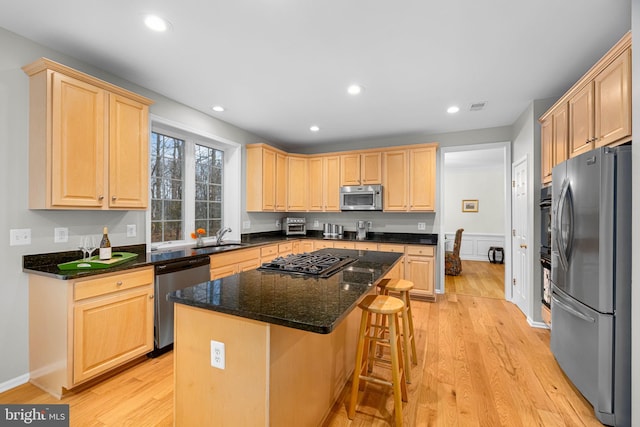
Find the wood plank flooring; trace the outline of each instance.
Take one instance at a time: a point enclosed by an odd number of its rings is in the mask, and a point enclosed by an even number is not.
[[[504,264],[499,264],[482,261],[474,261],[462,260],[462,273],[457,276],[453,276],[445,275],[445,293],[451,293],[474,296],[504,299]]]
[[[409,402],[404,404],[403,414],[406,426],[601,426],[593,414],[593,409],[564,376],[549,350],[549,331],[531,328],[515,305],[498,298],[456,294],[448,290],[447,295],[439,295],[436,303],[414,301],[413,306],[419,364],[412,368],[413,383],[408,386]],[[98,384],[78,392],[73,392],[59,401],[31,385],[26,384],[0,394],[0,403],[69,403],[71,426],[171,426],[173,422],[173,353],[168,353],[158,358],[147,360]],[[355,419],[351,421],[347,417],[350,387],[348,383],[322,426],[387,426],[393,422],[393,398],[387,387],[368,384],[360,394]],[[465,275],[483,277],[465,262]]]

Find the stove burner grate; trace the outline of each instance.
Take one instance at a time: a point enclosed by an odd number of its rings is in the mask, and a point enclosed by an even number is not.
[[[269,262],[263,264],[257,269],[264,271],[272,271],[295,274],[310,275],[321,277],[328,277],[341,269],[356,260],[347,256],[341,256],[328,253],[315,254],[313,253],[305,253],[301,254],[292,254],[285,257],[278,257]]]

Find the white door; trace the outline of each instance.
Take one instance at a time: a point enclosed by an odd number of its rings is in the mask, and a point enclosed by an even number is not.
[[[525,315],[525,316],[530,317],[528,305],[528,299],[530,284],[528,280],[529,276],[529,269],[527,259],[527,253],[529,245],[529,237],[527,232],[528,218],[527,203],[528,205],[527,188],[528,166],[527,156],[512,165],[512,177],[513,175],[512,196],[512,268],[513,276],[511,281],[512,291],[512,302],[516,304]]]

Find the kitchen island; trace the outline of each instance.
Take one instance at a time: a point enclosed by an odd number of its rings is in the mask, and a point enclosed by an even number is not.
[[[318,426],[326,416],[353,370],[360,313],[356,308],[358,302],[367,294],[374,291],[376,285],[401,258],[402,254],[384,252],[332,249],[325,249],[317,252],[351,257],[356,260],[328,278],[322,278],[254,270],[207,282],[169,294],[169,299],[175,302],[174,374],[175,378],[175,425],[233,425]],[[224,344],[224,369],[212,367],[215,358],[222,355],[212,349],[218,343]]]

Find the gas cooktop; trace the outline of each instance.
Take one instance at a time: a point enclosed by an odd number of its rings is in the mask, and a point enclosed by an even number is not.
[[[304,253],[302,254],[292,254],[285,257],[279,257],[269,262],[263,264],[257,269],[263,271],[269,271],[293,274],[306,275],[317,277],[326,278],[339,271],[345,266],[357,260],[346,256],[342,256],[329,253]]]

